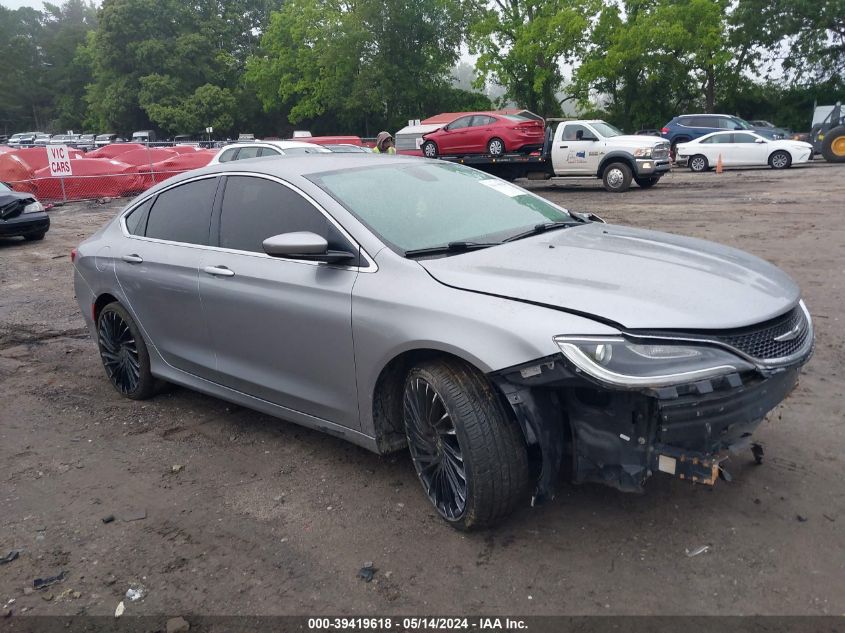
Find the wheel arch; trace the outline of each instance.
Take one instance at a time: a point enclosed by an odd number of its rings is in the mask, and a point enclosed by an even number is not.
[[[119,299],[110,293],[106,292],[98,295],[92,307],[92,317],[95,323],[96,323],[100,313],[105,306],[111,303],[116,302],[120,303]]]
[[[471,355],[461,354],[435,346],[428,345],[407,349],[397,353],[383,366],[374,384],[372,396],[372,418],[376,444],[379,452],[383,454],[399,450],[407,445],[403,420],[402,395],[405,379],[412,367],[420,363],[440,358],[457,360],[466,363],[488,379],[492,388],[500,399],[506,412],[517,422],[502,390],[490,377],[490,369]],[[527,443],[524,429],[519,425],[524,439]]]
[[[631,169],[632,175],[637,176],[636,162],[631,155],[621,151],[616,151],[608,154],[604,157],[599,164],[596,174],[596,178],[602,178],[605,170],[611,163],[618,162],[623,162]]]

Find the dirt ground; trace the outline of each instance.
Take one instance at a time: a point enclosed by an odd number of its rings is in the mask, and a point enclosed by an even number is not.
[[[765,464],[754,467],[750,454],[732,460],[733,481],[708,488],[657,475],[642,495],[628,495],[599,486],[562,483],[558,498],[541,508],[525,508],[495,530],[470,534],[457,533],[439,520],[425,498],[405,453],[382,458],[337,439],[179,388],[142,404],[122,399],[109,385],[73,298],[69,250],[110,218],[125,200],[104,205],[79,203],[52,210],[52,228],[43,242],[0,241],[0,553],[21,549],[20,558],[0,566],[0,605],[20,614],[112,614],[130,586],[143,585],[145,597],[126,604],[126,615],[139,614],[719,614],[844,614],[845,610],[845,438],[843,427],[845,264],[845,165],[814,164],[781,172],[764,169],[698,174],[677,170],[652,189],[610,195],[595,180],[528,184],[531,189],[574,210],[592,211],[613,222],[708,238],[742,248],[781,266],[799,282],[816,323],[817,351],[796,390],[756,433],[766,449]],[[30,593],[33,579],[63,572],[64,582]],[[370,584],[355,576],[366,560],[379,570]],[[691,558],[686,553],[706,544],[710,550]]]

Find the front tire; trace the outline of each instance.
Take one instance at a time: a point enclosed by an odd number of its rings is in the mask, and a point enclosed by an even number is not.
[[[655,177],[643,178],[635,177],[635,181],[640,188],[645,189],[651,188],[659,182],[660,177]]]
[[[438,157],[438,149],[436,144],[432,141],[425,141],[421,147],[423,154],[426,158],[431,158],[433,159]]]
[[[148,399],[156,393],[162,383],[151,375],[148,350],[139,329],[127,311],[118,302],[113,302],[103,307],[97,318],[97,340],[101,358],[107,375],[112,385],[121,395],[134,400]]]
[[[698,173],[704,172],[709,169],[709,161],[705,156],[701,155],[693,155],[689,160],[688,164],[691,171]]]
[[[488,152],[491,156],[497,157],[502,156],[505,152],[505,142],[498,138],[494,138],[489,141],[487,146]]]
[[[445,359],[426,362],[412,368],[406,379],[403,398],[403,408],[407,440],[416,472],[424,490],[437,511],[449,524],[458,529],[467,530],[492,525],[512,512],[516,505],[527,496],[529,474],[526,448],[519,428],[507,414],[492,386],[476,369],[459,360]]]
[[[46,234],[46,230],[45,232],[24,235],[24,239],[28,241],[38,241],[43,240]]]
[[[787,152],[783,150],[777,150],[769,158],[769,165],[774,169],[784,169],[791,166],[791,155]]]
[[[610,164],[604,169],[602,177],[603,183],[606,190],[615,193],[625,192],[629,189],[632,179],[632,173],[631,169],[627,164],[620,162],[615,162]]]

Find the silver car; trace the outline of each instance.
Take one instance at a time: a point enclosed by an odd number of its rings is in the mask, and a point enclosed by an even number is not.
[[[464,166],[410,157],[323,154],[288,158],[261,158],[212,166],[178,176],[145,192],[74,252],[76,296],[113,386],[133,400],[152,397],[166,380],[348,440],[381,454],[407,448],[426,495],[446,521],[463,530],[495,523],[520,504],[552,497],[562,469],[578,482],[596,481],[627,491],[640,491],[648,478],[658,472],[709,485],[727,471],[727,454],[744,448],[762,454],[750,436],[763,417],[789,394],[815,345],[811,320],[795,283],[781,270],[741,251],[700,240],[606,224],[595,217],[572,213],[512,184]]]

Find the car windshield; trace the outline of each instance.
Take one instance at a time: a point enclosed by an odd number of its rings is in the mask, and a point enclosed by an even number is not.
[[[0,182],[0,192],[7,192],[12,190],[4,183]]]
[[[596,123],[591,123],[592,127],[600,134],[604,137],[613,137],[623,135],[623,132],[617,128],[607,123],[603,122],[594,122]]]
[[[507,182],[467,167],[446,163],[428,163],[415,161],[313,174],[308,177],[338,201],[395,250],[406,252],[447,246],[456,242],[496,243],[527,231],[540,224],[552,222],[569,222],[573,219],[566,210]]]
[[[733,120],[736,125],[737,126],[742,129],[753,129],[753,126],[748,122],[740,118],[734,118]]]

